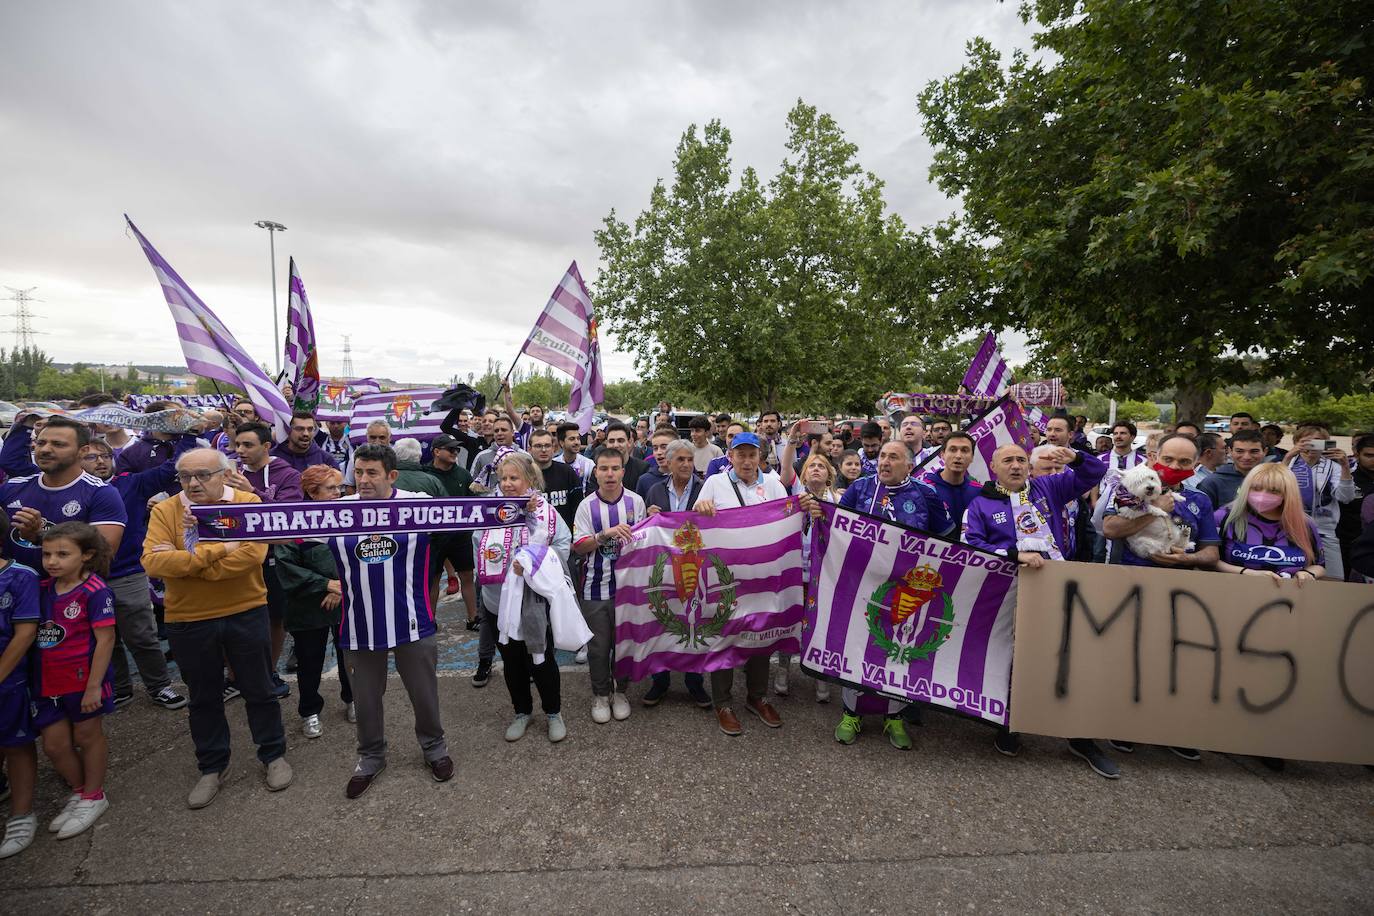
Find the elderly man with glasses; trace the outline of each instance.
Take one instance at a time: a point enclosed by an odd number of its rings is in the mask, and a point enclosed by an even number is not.
[[[285,759],[284,727],[270,674],[269,657],[271,645],[262,566],[268,548],[265,542],[200,542],[190,505],[261,502],[254,493],[225,486],[225,475],[232,467],[227,456],[215,449],[199,448],[184,452],[176,463],[176,477],[183,490],[175,497],[159,502],[151,512],[141,560],[146,572],[165,581],[165,608],[169,641],[190,693],[190,726],[201,777],[187,799],[192,809],[208,806],[218,794],[230,762],[231,737],[222,696],[224,660],[230,663],[245,703],[250,730],[271,791],[284,790],[292,781],[292,769]]]

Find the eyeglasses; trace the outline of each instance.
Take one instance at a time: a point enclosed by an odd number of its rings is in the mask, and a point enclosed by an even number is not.
[[[225,468],[213,471],[178,472],[176,475],[177,480],[183,484],[189,483],[193,480],[203,484],[207,483],[214,477],[225,472]]]
[[[109,455],[102,453],[92,453],[90,454],[82,455],[79,459],[83,462],[88,462],[92,463],[101,462],[107,462],[111,460]]]

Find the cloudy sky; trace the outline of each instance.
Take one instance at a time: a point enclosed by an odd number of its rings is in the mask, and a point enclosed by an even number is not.
[[[350,334],[357,371],[407,381],[441,381],[512,358],[570,260],[592,281],[599,261],[592,233],[613,206],[626,219],[644,208],[654,180],[670,174],[673,149],[686,126],[719,117],[734,136],[734,163],[772,175],[783,155],[784,116],[799,97],[833,115],[859,148],[861,163],[886,181],[889,204],[914,227],[941,218],[953,207],[927,180],[930,152],[920,132],[915,100],[924,83],[958,69],[967,39],[980,34],[1004,50],[1030,44],[1014,4],[983,0],[903,2],[383,2],[61,2],[0,4],[0,136],[0,286],[37,287],[39,344],[56,360],[182,364],[171,320],[149,267],[120,217],[125,211],[257,359],[272,364],[272,314],[267,233],[253,222],[270,218],[289,227],[277,240],[279,290],[285,287],[286,255],[295,255],[310,295],[326,374],[339,372],[343,335]],[[631,377],[633,363],[610,342],[604,351],[608,377]],[[10,346],[9,319],[0,319],[0,345]]]

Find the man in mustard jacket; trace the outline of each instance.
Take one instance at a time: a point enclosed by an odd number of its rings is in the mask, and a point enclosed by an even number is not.
[[[224,780],[230,757],[231,737],[223,703],[224,663],[227,659],[245,701],[250,730],[271,791],[283,790],[292,782],[292,771],[284,756],[286,747],[283,723],[270,676],[270,632],[262,565],[268,546],[261,542],[199,542],[191,504],[259,502],[255,494],[226,486],[225,476],[233,472],[229,458],[216,449],[201,448],[185,452],[175,464],[182,492],[157,504],[150,515],[142,560],[147,574],[165,581],[165,613],[169,642],[190,692],[189,721],[201,777],[188,798],[189,808],[204,808],[214,800]]]

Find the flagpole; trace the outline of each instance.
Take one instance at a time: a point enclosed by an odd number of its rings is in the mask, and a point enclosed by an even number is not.
[[[279,315],[275,269],[275,232],[287,230],[284,225],[270,220],[258,220],[254,225],[269,230],[269,245],[271,265],[273,308],[273,320],[275,359],[276,370],[279,376],[282,370],[281,361],[282,350],[280,340]]]

